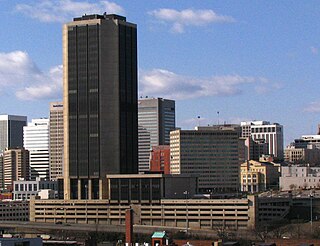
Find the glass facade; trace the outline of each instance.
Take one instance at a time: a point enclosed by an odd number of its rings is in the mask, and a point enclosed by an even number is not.
[[[68,108],[69,138],[68,143],[69,161],[69,178],[82,180],[77,184],[70,182],[70,189],[78,189],[78,184],[81,192],[78,196],[82,199],[91,198],[95,199],[99,198],[99,179],[104,179],[107,173],[137,173],[137,56],[136,29],[135,25],[127,24],[124,17],[109,15],[103,16],[93,15],[80,17],[67,26],[68,92]],[[78,190],[74,190],[69,193],[74,194]]]

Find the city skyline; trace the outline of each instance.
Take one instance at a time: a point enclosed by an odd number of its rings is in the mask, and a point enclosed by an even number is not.
[[[159,97],[176,100],[177,126],[186,129],[191,129],[199,123],[203,125],[221,123],[238,123],[249,120],[264,120],[281,123],[284,127],[285,145],[304,134],[316,134],[320,108],[316,89],[319,74],[314,72],[319,66],[319,35],[317,35],[319,23],[318,16],[320,8],[315,1],[289,3],[272,1],[255,3],[244,1],[239,1],[231,5],[223,1],[209,2],[185,1],[179,4],[171,1],[140,1],[133,3],[126,1],[40,1],[34,0],[29,2],[1,0],[2,28],[2,39],[0,53],[0,72],[1,96],[4,103],[0,107],[0,112],[15,115],[27,115],[30,122],[32,118],[49,117],[49,102],[62,99],[62,23],[72,22],[72,17],[86,14],[107,12],[124,15],[138,26],[139,96]]]

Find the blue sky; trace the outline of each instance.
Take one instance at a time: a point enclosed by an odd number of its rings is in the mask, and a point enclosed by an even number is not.
[[[48,117],[49,101],[62,100],[62,24],[84,14],[109,12],[125,15],[128,21],[138,24],[139,95],[143,96],[168,98],[176,100],[177,125],[187,130],[198,124],[197,115],[201,116],[201,125],[214,124],[218,122],[237,123],[244,120],[265,120],[284,124],[285,144],[304,134],[315,134],[319,123],[320,103],[319,93],[320,37],[320,1],[241,1],[222,0],[218,1],[177,0],[97,1],[63,0],[32,0],[28,1],[0,0],[0,12],[1,16],[0,29],[0,113],[27,115],[29,120],[38,117]]]

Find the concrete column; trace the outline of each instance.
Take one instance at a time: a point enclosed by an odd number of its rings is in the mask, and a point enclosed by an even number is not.
[[[92,180],[90,179],[88,179],[88,188],[87,186],[88,191],[87,189],[88,195],[88,200],[91,200],[92,198]]]
[[[78,179],[78,200],[82,199],[81,198],[81,179]]]

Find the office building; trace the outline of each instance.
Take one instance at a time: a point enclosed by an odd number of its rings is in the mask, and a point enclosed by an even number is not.
[[[283,138],[283,126],[277,123],[271,123],[267,121],[250,121],[246,122],[241,122],[242,133],[242,137],[251,137],[255,141],[259,141],[264,140],[268,145],[268,153],[262,153],[272,155],[277,159],[282,160],[284,155]]]
[[[241,175],[240,179],[241,183],[241,191],[255,193],[264,191],[268,189],[278,189],[279,179],[280,174],[278,170],[278,165],[272,162],[266,162],[250,160],[241,165]]]
[[[308,165],[288,165],[290,166],[285,166],[281,167],[280,188],[283,190],[310,189],[319,189],[320,187],[320,167],[311,167]]]
[[[153,203],[162,199],[185,199],[187,194],[188,199],[194,197],[198,190],[197,183],[197,177],[193,175],[175,175],[153,174],[135,174],[131,175],[125,174],[127,175],[107,175],[107,183],[110,191],[108,198],[111,201],[119,203],[130,203],[134,204],[145,203]]]
[[[289,163],[302,164],[308,164],[320,166],[320,149],[315,147],[313,144],[308,144],[307,148],[298,148],[292,147],[294,146],[285,149],[284,152],[284,161]]]
[[[295,139],[293,144],[292,145],[293,147],[298,148],[308,148],[308,146],[314,146],[311,148],[316,148],[320,149],[320,135],[304,135],[299,139]]]
[[[19,201],[4,200],[0,201],[0,220],[3,221],[29,221],[30,212],[29,207],[29,202],[27,201]],[[1,243],[0,241],[0,245],[6,245]],[[24,245],[20,244],[13,244],[15,245]],[[24,244],[25,245],[29,245],[28,244]],[[34,245],[32,244],[30,244],[30,245]]]
[[[199,127],[194,130],[175,130],[170,133],[170,155],[171,153],[170,168],[171,174],[194,174],[199,176],[199,192],[206,193],[235,192],[239,190],[240,186],[239,176],[240,172],[240,166],[244,159],[244,139],[240,139],[240,127],[237,125],[215,125],[217,126]]]
[[[18,180],[20,179],[29,180],[29,151],[23,148],[17,148],[13,149],[6,149],[3,153],[3,170],[4,188],[7,190],[12,191],[13,187],[13,182]]]
[[[152,148],[150,162],[150,172],[159,173],[170,174],[170,145],[162,145],[158,146],[153,146]]]
[[[145,130],[150,134],[150,147],[162,145],[170,145],[170,131],[175,130],[175,101],[161,98],[142,98],[138,100],[138,124],[142,127],[139,131],[139,136],[146,136]],[[150,156],[150,152],[151,148],[147,149],[145,148],[139,150],[139,169],[140,172],[147,171],[150,169],[149,164],[150,158],[147,163],[143,156]],[[143,140],[145,138],[140,138]],[[143,153],[140,152],[143,151]]]
[[[63,177],[63,153],[64,139],[63,116],[63,102],[51,102],[50,105],[49,139],[49,143],[50,169],[50,180],[57,180],[58,177]]]
[[[139,172],[145,172],[150,170],[150,151],[151,147],[150,138],[150,132],[145,128],[139,125],[138,126],[138,166]]]
[[[38,177],[46,179],[49,179],[49,119],[42,118],[40,119],[32,119],[32,122],[23,128],[24,138],[24,148],[29,150],[30,158],[30,179],[34,180]]]
[[[43,190],[48,190],[53,191],[53,193],[57,195],[58,189],[58,185],[57,181],[43,180],[42,181],[39,177],[35,180],[22,180],[14,181],[13,184],[13,200],[28,200],[32,197],[30,196],[35,196],[39,195],[39,192]],[[54,196],[50,198],[54,199],[56,197]]]
[[[269,147],[268,143],[266,143],[264,139],[257,139],[253,140],[250,135],[250,137],[245,137],[245,145],[246,153],[245,160],[254,160],[258,161],[261,156],[269,152]]]
[[[101,199],[107,195],[105,183],[106,174],[138,173],[138,136],[137,103],[137,32],[136,25],[126,21],[126,17],[110,14],[111,15],[84,15],[63,26],[63,31],[64,103],[64,126],[65,130],[64,143],[64,199]]]
[[[3,163],[3,153],[1,153],[0,156],[0,190],[3,190],[4,188],[4,173],[3,166],[4,168]],[[0,199],[1,201],[1,197]]]
[[[9,115],[0,115],[0,152],[2,153],[6,148],[10,148],[23,147],[23,126],[26,126],[27,122],[27,117],[25,116]]]

